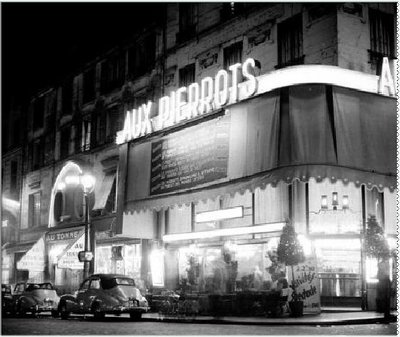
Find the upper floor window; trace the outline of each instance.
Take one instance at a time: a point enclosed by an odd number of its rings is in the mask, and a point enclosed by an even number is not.
[[[193,63],[179,69],[179,86],[181,87],[190,85],[190,84],[195,82],[195,64]]]
[[[282,67],[304,63],[303,46],[302,14],[298,14],[278,24],[278,67]]]
[[[71,139],[71,129],[70,127],[66,127],[61,130],[60,139],[60,159],[66,158],[69,154],[70,143]]]
[[[124,54],[120,55],[117,55],[109,59],[102,64],[101,71],[101,91],[103,94],[108,92],[122,85],[124,81],[125,73],[125,55]]]
[[[32,169],[35,170],[43,166],[44,162],[44,146],[43,139],[41,138],[35,140],[32,145]]]
[[[64,115],[68,115],[72,113],[73,107],[73,81],[71,80],[67,80],[69,81],[65,82],[62,88],[62,114]]]
[[[37,98],[34,102],[33,107],[33,129],[35,130],[43,127],[44,125],[45,100],[43,95],[42,97]]]
[[[37,193],[30,194],[29,197],[29,227],[36,227],[40,225],[40,219],[41,199],[41,192],[35,192]]]
[[[19,196],[18,183],[18,179],[17,181],[18,175],[18,162],[14,160],[12,161],[11,162],[11,166],[10,185],[10,193],[14,196]]]
[[[394,15],[369,8],[370,34],[370,62],[376,66],[377,74],[381,70],[377,68],[381,63],[381,61],[384,56],[388,57],[393,58],[395,54],[394,46],[394,40],[395,36],[394,31]]]
[[[116,108],[112,108],[107,111],[106,120],[107,118],[106,125],[107,125],[106,129],[106,133],[107,141],[112,142],[114,142],[116,134],[118,131],[123,129],[124,118],[124,114],[122,109]]]
[[[95,68],[92,68],[84,73],[83,76],[83,103],[86,103],[92,101],[95,97]]]
[[[224,21],[234,17],[243,13],[246,7],[246,4],[242,2],[226,2],[222,4],[221,15],[221,20],[223,20]]]
[[[242,63],[242,55],[243,45],[242,41],[235,43],[223,49],[224,67],[224,69],[228,69],[228,67],[234,64],[238,63]]]
[[[179,3],[179,32],[177,36],[178,43],[184,41],[194,36],[196,32],[196,4],[192,3]]]
[[[106,123],[107,123],[105,111],[102,111],[98,112],[94,112],[91,117],[91,135],[90,133],[91,141],[91,146],[92,148],[99,145],[104,144],[106,140]]]
[[[150,34],[138,41],[137,41],[135,45],[130,48],[128,52],[129,71],[130,77],[137,77],[143,75],[149,71],[154,68],[155,63],[156,45],[156,40],[154,34]]]

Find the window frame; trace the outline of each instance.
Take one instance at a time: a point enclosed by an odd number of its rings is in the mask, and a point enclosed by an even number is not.
[[[28,215],[29,213],[28,226],[29,228],[33,228],[40,227],[41,223],[41,191],[40,191],[29,194],[28,205]],[[38,198],[38,202],[34,200],[36,196]],[[37,204],[39,205],[37,208]]]
[[[302,13],[299,13],[279,23],[277,27],[278,31],[278,46],[277,50],[278,54],[278,64],[275,68],[280,68],[288,66],[302,64],[304,63],[303,34],[303,20]]]

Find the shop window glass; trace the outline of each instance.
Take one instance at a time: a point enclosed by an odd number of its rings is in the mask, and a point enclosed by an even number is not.
[[[244,214],[243,218],[239,218],[220,221],[220,228],[228,228],[248,226],[252,224],[252,215],[253,211],[252,204],[252,192],[247,191],[243,194],[236,192],[233,196],[229,195],[223,196],[221,199],[221,209],[236,207],[237,206],[243,206]]]
[[[303,45],[303,37],[302,18],[302,14],[298,14],[278,24],[278,68],[282,67],[300,64],[304,64]]]
[[[41,222],[40,220],[41,200],[41,192],[35,192],[37,193],[30,194],[29,197],[29,227],[35,227],[40,226]]]
[[[192,219],[191,212],[191,206],[184,205],[180,207],[176,206],[169,209],[168,216],[168,227],[166,230],[168,234],[180,233],[191,232],[191,223]]]
[[[370,33],[370,61],[376,69],[378,75],[380,72],[380,66],[383,57],[394,58],[395,53],[394,50],[395,33],[394,32],[394,15],[389,13],[385,13],[381,11],[374,9],[370,8],[369,11]]]
[[[264,189],[258,188],[254,190],[255,196],[255,223],[258,224],[273,222],[285,221],[289,216],[289,203],[288,184],[281,182],[276,187],[272,187],[272,185],[267,185]]]
[[[366,211],[367,217],[374,215],[376,218],[379,225],[383,228],[385,227],[384,216],[384,202],[383,193],[378,191],[375,187],[371,190],[366,190]]]
[[[361,246],[360,239],[347,239],[341,238],[339,239],[319,239],[314,242],[319,265],[319,272],[321,288],[321,296],[334,297],[357,297],[361,296]]]
[[[309,229],[310,233],[338,234],[355,233],[360,233],[362,220],[361,188],[356,188],[353,184],[345,185],[339,181],[334,184],[327,180],[318,183],[314,180],[310,178],[309,185]],[[333,192],[337,193],[338,205],[335,211],[333,204]],[[347,196],[348,204],[348,209],[344,210],[343,209],[343,196]],[[326,210],[322,204],[323,197],[326,202]]]
[[[384,226],[386,234],[392,234],[397,235],[397,222],[396,215],[397,203],[396,192],[391,192],[386,188],[384,191],[384,216],[385,220],[384,222],[385,226]]]
[[[111,257],[112,257],[111,247],[109,246],[96,246],[96,257],[95,261],[96,265],[96,272],[99,273],[111,273],[111,267],[112,261]]]

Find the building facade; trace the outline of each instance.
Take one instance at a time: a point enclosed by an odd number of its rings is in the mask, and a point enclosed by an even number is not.
[[[284,268],[276,262],[275,255],[282,227],[289,221],[293,223],[309,255],[315,258],[322,305],[353,305],[373,310],[376,275],[374,264],[363,253],[363,236],[369,216],[375,216],[392,244],[396,238],[396,97],[393,69],[395,54],[395,5],[366,3],[320,4],[165,3],[164,16],[141,32],[135,32],[132,40],[99,57],[59,85],[33,97],[27,115],[27,160],[22,178],[20,229],[17,243],[4,247],[3,254],[11,261],[8,275],[10,284],[21,278],[49,280],[68,292],[82,281],[82,263],[68,262],[65,256],[81,250],[84,228],[83,189],[73,178],[90,172],[97,181],[90,197],[90,248],[94,254],[91,271],[122,273],[134,277],[142,288],[178,289],[197,294],[231,294],[271,289]]]

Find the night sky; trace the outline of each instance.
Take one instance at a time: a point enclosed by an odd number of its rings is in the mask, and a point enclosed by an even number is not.
[[[53,85],[65,75],[109,48],[129,38],[135,30],[139,28],[153,17],[160,14],[160,4],[154,3],[28,3],[3,3],[1,4],[2,26],[2,93],[3,103],[7,104],[11,97],[17,96],[19,100],[46,86]]]

